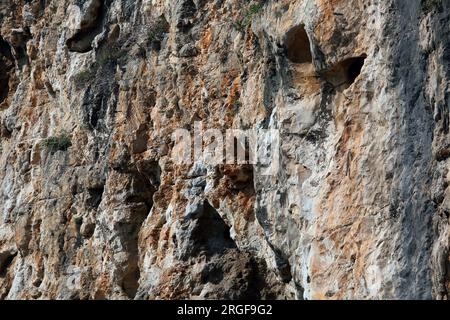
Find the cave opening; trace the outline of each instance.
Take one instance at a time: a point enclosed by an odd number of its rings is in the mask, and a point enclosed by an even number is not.
[[[93,188],[89,188],[88,191],[89,196],[87,202],[89,207],[97,209],[99,206],[101,202],[103,197],[105,185],[101,185]]]
[[[366,56],[360,56],[362,57],[351,58],[347,60],[347,69],[346,67],[347,76],[346,74],[348,84],[350,85],[353,84],[360,74],[365,62]]]
[[[336,89],[340,91],[344,90],[350,87],[357,79],[360,75],[363,67],[365,63],[367,57],[365,54],[360,56],[348,58],[337,63],[327,70],[326,70],[321,73],[325,80],[329,83]]]
[[[227,249],[236,248],[236,244],[232,239],[230,233],[230,227],[225,222],[215,208],[212,207],[208,201],[204,201],[203,210],[197,219],[195,227],[192,233],[192,242],[193,246],[192,251],[192,255],[203,254],[209,257],[225,252]]]
[[[6,252],[8,253],[0,254],[0,277],[5,277],[7,273],[8,269],[12,264],[14,259],[17,255],[17,252],[13,253],[12,253]]]
[[[307,33],[303,24],[294,27],[288,31],[286,35],[285,42],[285,47],[287,51],[287,56],[290,61],[294,63],[312,63],[312,58],[310,41]]]
[[[10,90],[10,83],[9,85],[10,77],[10,73],[14,66],[14,60],[11,49],[10,45],[0,36],[0,105],[7,98]]]

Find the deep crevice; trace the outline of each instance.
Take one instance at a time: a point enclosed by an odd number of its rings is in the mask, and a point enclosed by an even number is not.
[[[88,201],[88,205],[93,208],[98,208],[102,200],[104,191],[104,185],[102,185],[97,187],[88,189],[89,196]]]
[[[148,40],[149,44],[152,49],[156,51],[160,51],[162,47],[162,43],[166,35],[170,30],[170,25],[164,15],[161,15],[151,26],[149,31]]]
[[[140,274],[139,263],[139,249],[138,245],[139,237],[139,232],[153,205],[153,195],[158,190],[160,183],[160,179],[161,169],[157,161],[144,161],[139,164],[139,170],[131,170],[131,190],[128,197],[125,200],[129,210],[131,210],[131,221],[120,224],[119,229],[121,230],[120,237],[126,248],[128,255],[128,263],[124,271],[121,283],[122,288],[126,295],[131,299],[135,297],[139,287]]]
[[[0,105],[7,98],[10,90],[10,84],[9,86],[10,79],[10,75],[11,71],[14,67],[14,57],[13,57],[10,45],[0,36]]]

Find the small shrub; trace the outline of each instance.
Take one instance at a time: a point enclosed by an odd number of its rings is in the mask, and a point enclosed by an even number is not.
[[[48,150],[53,152],[58,151],[67,151],[68,148],[72,146],[71,139],[65,132],[64,132],[57,136],[55,136],[49,137],[43,141],[43,146]]]
[[[240,109],[242,108],[242,104],[240,100],[235,100],[235,101],[225,107],[226,109],[226,116],[232,118],[233,118],[238,114]]]
[[[112,48],[104,49],[99,53],[97,57],[97,61],[98,65],[102,66],[110,62],[118,59],[124,53],[118,48],[114,47]]]
[[[436,11],[440,11],[442,8],[442,0],[422,0],[421,5],[422,11],[426,14],[430,12]]]
[[[247,15],[248,16],[253,16],[257,14],[262,10],[263,5],[262,3],[258,3],[256,4],[252,4],[249,9]]]
[[[158,21],[153,27],[150,31],[149,36],[150,41],[161,41],[163,37],[166,32],[167,27],[163,21]]]
[[[96,68],[92,67],[90,67],[80,71],[80,72],[74,75],[74,80],[76,84],[83,84],[87,82],[91,79],[95,77],[96,73]]]
[[[249,6],[243,17],[239,20],[234,22],[234,27],[238,30],[242,31],[249,26],[254,17],[259,14],[262,10],[265,3],[265,1],[264,0],[260,0],[256,3],[254,3]]]
[[[78,73],[74,75],[73,79],[77,85],[82,85],[88,82],[96,76],[97,72],[100,67],[105,65],[110,62],[115,61],[125,56],[123,53],[123,51],[116,47],[111,48],[102,50],[98,53],[96,62],[90,66],[82,70]],[[120,62],[122,61],[117,61]]]
[[[153,49],[157,51],[161,49],[160,47],[163,40],[170,27],[167,21],[164,16],[161,16],[150,28],[150,30],[148,36],[148,41]]]
[[[233,21],[233,26],[236,30],[243,31],[244,31],[245,27],[242,22],[243,21],[235,21],[234,23]]]

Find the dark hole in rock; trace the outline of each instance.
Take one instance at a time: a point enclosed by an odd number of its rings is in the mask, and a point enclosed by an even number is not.
[[[166,35],[170,30],[170,26],[167,20],[164,15],[161,15],[151,26],[149,31],[148,40],[151,48],[156,51],[160,51],[162,47],[162,43]]]
[[[90,121],[92,128],[96,128],[100,117],[103,118],[103,115],[105,107],[106,102],[103,96],[99,99],[96,99],[96,101],[93,109],[91,114]]]
[[[103,196],[104,190],[104,186],[99,186],[97,187],[88,189],[89,195],[88,201],[88,205],[93,208],[98,208],[101,202]]]
[[[195,223],[191,238],[192,250],[191,255],[205,254],[205,255],[210,257],[214,255],[224,253],[227,249],[236,248],[236,245],[230,235],[230,229],[228,226],[216,210],[210,205],[208,201],[205,201],[203,205],[203,210],[202,210],[194,223]]]
[[[108,99],[111,97],[107,94],[113,95],[114,94],[111,90],[111,88],[105,83],[99,85],[99,87],[93,86],[88,88],[85,94],[84,99],[83,106],[84,110],[85,122],[91,130],[103,130],[105,127],[105,119],[108,107]],[[97,90],[101,90],[101,92],[95,91]]]
[[[220,173],[227,177],[231,185],[233,190],[236,191],[242,190],[254,187],[254,183],[253,166],[251,165],[229,165],[219,168]]]
[[[342,91],[350,87],[356,80],[359,76],[364,65],[367,55],[361,55],[363,56],[349,58],[342,61],[336,64],[331,68],[321,73],[326,80],[337,90]]]
[[[437,151],[435,157],[438,162],[441,162],[447,160],[449,157],[450,159],[450,146],[447,146]]]
[[[138,268],[137,267],[127,272],[129,273],[126,273],[122,281],[122,287],[126,294],[130,299],[133,299],[136,295],[139,286],[140,272]]]
[[[128,204],[139,203],[145,204],[147,208],[148,212],[150,211],[153,205],[153,197],[154,193],[158,190],[160,183],[160,178],[161,170],[157,161],[142,161],[137,164],[139,172],[133,172],[132,184],[131,189],[125,200]]]
[[[177,25],[177,28],[181,30],[182,32],[186,32],[190,30],[193,26],[191,19],[195,14],[197,11],[197,9],[195,4],[193,0],[189,0],[182,2],[182,3],[177,15],[179,18]]]
[[[133,154],[139,154],[145,152],[147,149],[147,144],[149,136],[148,133],[148,129],[146,125],[141,125],[139,129],[137,130],[135,139],[134,140],[132,144],[132,150]]]
[[[9,91],[9,87],[10,73],[14,65],[14,59],[12,54],[10,45],[0,36],[0,104],[7,98]]]
[[[264,261],[254,258],[251,253],[234,249],[229,249],[221,255],[216,255],[208,262],[202,271],[200,280],[202,284],[211,284],[202,298],[218,300],[249,300],[276,299],[278,288],[270,274]]]
[[[17,251],[16,253],[5,252],[7,253],[0,254],[0,277],[5,277],[8,269],[12,263],[14,259],[17,255]]]
[[[180,10],[180,18],[183,19],[192,17],[196,13],[197,9],[195,4],[194,1],[190,0],[189,0],[182,2],[182,4]]]
[[[0,103],[1,103],[7,98],[9,91],[9,76],[5,73],[3,72],[3,68],[0,63]]]
[[[106,14],[106,7],[102,0],[97,0],[92,2],[92,6],[88,10],[87,16],[90,17],[82,22],[78,31],[70,38],[66,42],[69,51],[73,52],[84,53],[88,52],[92,50],[92,42],[97,35],[101,33],[102,29],[102,23],[105,18]]]
[[[312,63],[312,57],[309,38],[305,30],[304,25],[300,25],[292,28],[286,35],[285,41],[285,45],[287,52],[287,56],[290,61],[294,63]]]
[[[348,82],[350,85],[354,82],[361,72],[363,65],[364,67],[365,58],[367,57],[359,57],[355,58],[352,58],[347,61],[348,65],[347,70],[347,74]]]
[[[180,1],[181,3],[176,16],[178,17],[177,27],[180,31],[184,32],[188,32],[193,26],[192,19],[197,11],[197,8],[193,0],[186,0],[184,1]]]
[[[49,5],[50,1],[46,0],[40,0],[39,3],[39,13],[42,14],[43,14],[47,6]]]
[[[17,62],[19,70],[20,68],[21,70],[23,66],[29,63],[29,58],[27,52],[26,46],[28,41],[32,39],[31,31],[29,27],[25,27],[18,29],[13,29],[11,33],[10,40],[11,45],[14,49],[14,56]]]
[[[285,283],[289,283],[292,279],[291,266],[287,257],[280,249],[273,247],[272,248],[275,254],[275,261],[277,266],[278,272],[281,278]]]
[[[446,218],[449,219],[450,215],[450,212],[449,211],[444,209],[444,211],[443,209]]]
[[[223,269],[218,266],[214,264],[210,264],[212,265],[207,265],[203,271],[202,269],[201,278],[201,282],[204,283],[220,284],[220,283],[224,278],[224,273]]]

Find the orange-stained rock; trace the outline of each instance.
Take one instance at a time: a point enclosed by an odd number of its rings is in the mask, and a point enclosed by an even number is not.
[[[193,1],[180,0],[120,1],[31,0],[0,4],[0,299],[447,299],[450,288],[449,105],[449,5],[444,1],[311,0]],[[225,134],[227,129],[254,130],[261,139],[268,128],[279,133],[278,168],[266,176],[264,163],[210,164],[205,153],[188,163],[178,164],[172,152],[179,149],[172,135],[183,129],[193,148],[196,125]],[[199,141],[204,148],[219,140]],[[244,143],[247,156],[253,145]],[[275,142],[273,135],[264,142]]]

